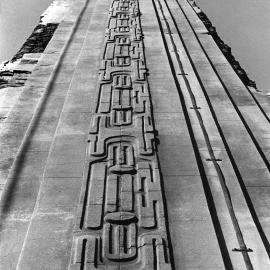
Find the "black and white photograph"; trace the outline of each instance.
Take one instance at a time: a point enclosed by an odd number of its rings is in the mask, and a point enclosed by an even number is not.
[[[0,270],[270,270],[270,22],[270,0],[14,0],[0,0]]]

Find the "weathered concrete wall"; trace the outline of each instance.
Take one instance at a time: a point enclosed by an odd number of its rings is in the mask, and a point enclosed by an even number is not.
[[[114,0],[110,3],[102,0],[77,0],[70,8],[59,25],[53,37],[38,61],[31,75],[13,103],[6,118],[2,123],[0,137],[2,193],[1,205],[0,266],[6,269],[166,269],[269,269],[269,166],[269,138],[268,98],[244,85],[198,16],[194,3],[184,0]]]

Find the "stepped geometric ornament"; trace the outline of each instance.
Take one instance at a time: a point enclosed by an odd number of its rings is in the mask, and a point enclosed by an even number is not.
[[[143,37],[141,29],[139,8],[137,0],[114,0],[110,8],[108,24],[105,35],[105,41],[99,81],[97,87],[97,105],[90,126],[88,159],[89,163],[88,172],[82,189],[76,229],[74,235],[70,270],[93,269],[172,269],[170,262],[170,253],[164,211],[164,207],[161,186],[160,170],[157,159],[155,135],[144,54]]]

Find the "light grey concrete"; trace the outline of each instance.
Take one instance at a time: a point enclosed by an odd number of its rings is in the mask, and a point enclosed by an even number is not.
[[[112,269],[269,269],[269,210],[270,180],[268,160],[269,125],[266,113],[258,106],[253,97],[230,67],[193,9],[186,0],[121,1],[115,0],[110,3],[99,0],[79,0],[73,5],[57,30],[23,89],[16,89],[13,96],[10,89],[4,91],[13,98],[7,105],[8,117],[1,124],[0,164],[2,195],[1,201],[0,268],[13,270]],[[262,105],[264,96],[259,96]]]

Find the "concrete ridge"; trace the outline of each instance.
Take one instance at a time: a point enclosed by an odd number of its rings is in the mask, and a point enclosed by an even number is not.
[[[0,169],[5,190],[1,203],[0,264],[2,268],[19,270],[54,269],[165,269],[270,269],[270,240],[269,211],[270,204],[269,125],[268,98],[245,85],[221,51],[198,15],[198,9],[191,0],[113,0],[109,3],[103,0],[75,1],[65,18],[59,25],[53,37],[38,62],[5,122],[1,134],[0,152],[4,153]]]
[[[14,107],[6,117],[2,125],[6,124],[10,125],[10,128],[1,131],[2,138],[8,137],[15,132],[14,129],[14,123],[23,123],[25,127],[25,133],[20,137],[21,141],[16,141],[16,146],[19,146],[14,160],[12,163],[12,168],[4,168],[9,171],[6,179],[1,179],[2,181],[1,185],[2,189],[1,195],[3,191],[8,193],[9,187],[5,183],[9,178],[11,182],[15,178],[11,175],[15,174],[20,166],[21,158],[24,154],[23,153],[28,146],[31,135],[37,124],[44,105],[47,99],[54,80],[57,75],[61,62],[73,36],[80,18],[79,14],[74,21],[69,21],[66,27],[63,22],[59,31],[65,29],[67,34],[62,39],[62,46],[58,46],[59,40],[56,40],[51,43],[49,48],[45,51],[41,59],[38,63],[36,68],[35,68],[31,77],[26,83],[25,88],[23,91]],[[28,115],[28,121],[19,118],[25,118],[25,115],[17,115],[18,109],[25,105],[19,100],[25,101],[25,96],[29,96],[29,93],[34,104],[30,104],[30,109],[33,109],[32,114]],[[44,81],[37,81],[34,79],[39,77],[41,72],[43,72],[42,67],[46,67],[46,77]],[[1,196],[1,207],[5,208],[6,202]],[[53,63],[48,57],[47,53],[53,56]],[[36,97],[34,100],[33,98],[32,92],[34,88]],[[49,51],[53,48],[53,52]],[[14,121],[14,117],[18,118]]]

